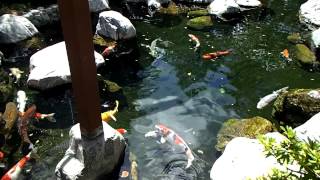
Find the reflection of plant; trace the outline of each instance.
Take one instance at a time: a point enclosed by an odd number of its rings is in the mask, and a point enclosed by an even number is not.
[[[288,127],[280,127],[284,131],[284,135],[288,138],[278,144],[274,138],[268,138],[261,136],[259,138],[260,142],[264,145],[266,154],[268,156],[274,156],[278,162],[286,167],[286,170],[273,169],[272,173],[266,177],[258,178],[261,179],[304,179],[302,180],[311,179],[320,179],[320,142],[309,139],[306,141],[302,141],[298,139],[295,132],[292,128]],[[294,170],[286,165],[295,164],[298,166],[299,170]]]

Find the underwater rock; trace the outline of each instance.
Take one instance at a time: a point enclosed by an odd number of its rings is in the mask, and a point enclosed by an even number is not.
[[[307,26],[310,30],[314,30],[320,27],[320,1],[318,0],[308,0],[308,1],[301,5],[299,13],[299,19],[301,23]]]
[[[30,66],[29,64],[30,73],[27,81],[27,85],[34,88],[38,89],[43,90],[55,87],[63,84],[70,83],[71,79],[68,59],[65,45],[64,41],[45,48],[37,52],[30,57]],[[104,64],[104,60],[102,56],[98,53],[94,52],[96,66],[98,67]]]
[[[108,10],[110,9],[109,5],[109,1],[107,0],[88,0],[89,4],[90,13],[91,12],[98,12],[104,10]]]
[[[312,38],[311,36],[312,40],[312,45],[316,48],[320,48],[320,28],[312,32]]]
[[[268,133],[273,131],[273,127],[272,123],[268,120],[264,118],[257,116],[252,118],[246,119],[230,119],[225,122],[224,122],[222,127],[218,133],[217,138],[217,145],[214,147],[219,151],[223,151],[225,147],[233,138],[238,137],[242,137],[255,138],[259,135]]]
[[[13,94],[13,88],[12,84],[4,82],[1,82],[0,85],[0,104],[2,104],[6,103]]]
[[[187,13],[187,17],[189,18],[193,18],[201,16],[208,16],[209,14],[208,10],[206,9],[201,9],[203,10],[198,10],[190,11]]]
[[[99,18],[98,23],[96,27],[96,33],[105,37],[111,38],[115,40],[124,39],[128,39],[132,38],[136,36],[136,30],[132,23],[131,23],[129,19],[128,19],[118,12],[114,11],[104,11],[99,14]]]
[[[183,10],[173,2],[170,2],[168,6],[169,7],[162,7],[159,11],[160,14],[175,15],[177,15],[183,12]]]
[[[215,0],[208,6],[208,10],[209,14],[214,15],[223,20],[224,21],[228,21],[233,19],[239,16],[241,9],[240,11],[240,6],[233,0]]]
[[[316,57],[315,55],[306,45],[302,44],[296,44],[295,49],[295,54],[298,61],[303,65],[309,65],[313,66],[319,62],[316,61]]]
[[[108,90],[107,91],[112,93],[117,92],[122,89],[117,83],[107,80],[106,80],[101,76],[98,75],[97,77],[98,81],[99,89],[103,91],[104,91]]]
[[[263,6],[262,5],[262,3],[258,0],[235,0],[236,3],[240,6],[242,11],[245,10],[251,9],[259,7]]]
[[[54,4],[46,8],[42,7],[38,7],[37,9],[33,9],[28,12],[22,16],[28,19],[37,27],[43,26],[49,24],[51,24],[58,21],[60,18],[58,9],[58,5]]]
[[[211,17],[209,16],[200,16],[202,17],[197,17],[189,20],[187,23],[187,27],[191,29],[198,30],[204,30],[212,27],[213,26],[213,22]]]
[[[0,43],[15,43],[33,36],[38,33],[38,31],[36,27],[27,19],[25,17],[8,14],[7,14],[0,16]]]
[[[278,97],[274,103],[273,108],[273,116],[278,120],[285,123],[285,124],[294,125],[299,125],[305,122],[305,120],[311,117],[317,113],[320,112],[320,98],[316,98],[319,97],[313,94],[315,93],[309,93],[312,91],[320,91],[320,89],[290,89],[288,92],[284,93]]]
[[[273,168],[282,169],[287,168],[279,164],[274,156],[265,157],[264,146],[256,139],[251,139],[242,137],[238,137],[230,141],[226,147],[222,155],[215,162],[212,167],[210,174],[210,179],[214,180],[237,179],[256,179],[259,177],[264,176],[269,174]],[[320,133],[319,129],[320,123],[320,113],[318,113],[304,123],[304,124],[294,129],[297,135],[297,138],[301,140],[307,140],[309,138],[313,140],[320,140]],[[275,139],[278,144],[286,138],[283,135],[277,132],[273,132],[263,135],[266,137],[270,137]],[[299,171],[299,166],[290,164],[288,167],[293,170]]]
[[[303,43],[303,40],[300,34],[301,33],[294,33],[290,34],[288,37],[287,35],[287,39],[290,43],[294,44]]]

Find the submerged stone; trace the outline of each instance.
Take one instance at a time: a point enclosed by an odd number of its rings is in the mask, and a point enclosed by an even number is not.
[[[200,16],[202,17],[197,17],[189,20],[187,23],[188,28],[196,30],[204,30],[209,28],[213,26],[213,22],[211,16]]]
[[[187,17],[189,18],[193,18],[201,16],[205,16],[209,15],[209,13],[207,9],[203,9],[201,10],[197,10],[188,12]]]
[[[301,33],[294,33],[290,34],[288,37],[287,35],[287,39],[289,42],[294,44],[303,43],[303,40],[300,34]]]
[[[160,14],[177,15],[180,14],[182,11],[181,10],[175,3],[171,2],[170,2],[168,6],[169,7],[164,8],[166,7],[162,7],[159,11]]]
[[[316,62],[316,57],[315,55],[306,45],[302,44],[297,44],[295,47],[295,51],[296,57],[299,62],[304,65],[314,65]]]
[[[285,124],[294,125],[299,125],[303,123],[308,119],[317,113],[320,112],[320,97],[316,96],[311,92],[319,92],[320,90],[320,89],[292,89],[287,92],[282,94],[278,97],[274,103],[273,108],[273,116],[278,120],[285,123]]]
[[[273,131],[273,127],[272,123],[268,120],[264,118],[257,116],[252,118],[246,119],[230,119],[225,122],[224,122],[222,127],[218,133],[217,138],[217,145],[214,147],[219,151],[223,151],[225,147],[233,138],[238,137],[243,137],[254,138],[259,135],[262,134]]]

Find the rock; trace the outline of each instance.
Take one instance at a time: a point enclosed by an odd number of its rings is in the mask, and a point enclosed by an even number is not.
[[[210,178],[213,180],[223,180],[228,179],[232,180],[245,179],[257,179],[258,177],[265,176],[269,174],[273,168],[284,170],[286,167],[279,164],[274,156],[266,157],[264,151],[264,146],[256,139],[251,139],[242,137],[238,137],[230,141],[226,147],[224,152],[215,162],[212,167],[210,174]],[[310,119],[302,125],[294,129],[297,135],[298,139],[302,140],[306,140],[309,138],[313,140],[320,140],[320,133],[319,129],[320,123],[320,113],[317,113]],[[263,136],[274,138],[278,144],[286,138],[278,132],[274,132],[272,133],[268,133]],[[287,167],[293,170],[299,171],[299,166],[291,164]]]
[[[177,15],[181,13],[182,12],[183,12],[174,2],[170,2],[168,6],[169,7],[162,7],[159,11],[160,14],[175,15]]]
[[[94,45],[105,46],[105,47],[107,46],[111,46],[116,45],[116,41],[112,39],[106,38],[106,39],[96,34],[95,34],[93,38],[93,41]]]
[[[258,0],[235,0],[236,3],[242,8],[243,8],[242,10],[252,9],[254,8],[261,7],[262,5],[262,3]]]
[[[99,18],[98,23],[96,27],[96,34],[111,38],[115,40],[124,39],[128,39],[132,38],[136,36],[136,31],[129,19],[128,19],[118,12],[114,11],[104,11],[99,14]]]
[[[215,0],[208,6],[208,10],[209,14],[214,15],[221,19],[225,21],[231,20],[239,16],[241,9],[240,11],[240,6],[234,1],[236,0]]]
[[[4,59],[4,55],[0,50],[0,65],[1,65],[5,58]]]
[[[197,10],[188,12],[187,17],[189,18],[193,18],[201,16],[205,16],[209,15],[208,10],[207,9],[203,9],[201,10]]]
[[[40,8],[30,10],[30,11],[22,16],[28,19],[37,27],[43,26],[49,24],[51,24],[58,21],[60,18],[58,9],[58,5],[54,4],[55,5],[52,5],[47,8],[39,7]]]
[[[306,65],[310,65],[312,66],[318,63],[317,61],[316,63],[316,57],[315,55],[306,45],[302,44],[296,44],[295,49],[295,54],[297,59],[301,64]]]
[[[191,29],[198,30],[204,30],[212,27],[213,26],[213,22],[210,16],[200,16],[202,17],[197,17],[189,20],[187,23],[187,27]]]
[[[312,32],[312,38],[311,36],[312,40],[312,45],[316,48],[320,48],[320,28]]]
[[[292,125],[299,125],[305,122],[305,119],[307,119],[311,117],[317,113],[320,112],[320,98],[316,98],[316,96],[312,96],[310,92],[313,90],[311,89],[292,89],[287,92],[282,94],[278,97],[274,103],[273,108],[273,116],[280,121],[282,121],[287,124]],[[319,91],[320,89],[316,89],[313,91]]]
[[[2,104],[6,103],[9,99],[10,98],[13,96],[13,87],[11,83],[1,82],[0,83],[0,104]]]
[[[309,0],[300,6],[299,17],[300,22],[307,26],[309,29],[314,30],[320,27],[320,1],[318,0]]]
[[[90,13],[91,12],[98,12],[104,10],[108,10],[110,9],[108,0],[88,0],[89,4]]]
[[[65,84],[71,82],[70,70],[66,51],[65,42],[61,42],[48,47],[41,50],[32,55],[30,59],[30,73],[27,81],[27,85],[34,88],[38,89],[43,90],[55,87],[59,85]],[[95,52],[95,60],[97,67],[98,67],[104,63],[104,59],[99,53]]]
[[[25,17],[8,14],[5,14],[0,17],[0,43],[15,43],[33,36],[38,33],[38,31],[36,27],[27,19]]]
[[[230,119],[225,122],[224,122],[222,127],[218,133],[217,138],[217,145],[214,147],[219,151],[223,151],[225,147],[228,143],[230,141],[234,138],[237,137],[241,137],[256,138],[256,136],[269,132],[273,131],[273,127],[272,123],[268,120],[258,116],[248,119]]]
[[[300,34],[301,33],[294,33],[290,34],[288,37],[287,35],[287,40],[291,43],[296,44],[300,43],[300,44],[304,42]]]

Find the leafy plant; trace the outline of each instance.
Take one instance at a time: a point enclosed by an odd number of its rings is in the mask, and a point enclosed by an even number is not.
[[[262,136],[259,137],[259,141],[264,145],[266,154],[268,156],[274,156],[280,164],[287,168],[283,170],[277,169],[273,169],[272,173],[265,177],[258,178],[261,179],[293,180],[298,179],[306,180],[313,179],[320,179],[320,142],[309,139],[306,141],[302,141],[298,139],[295,132],[292,128],[287,126],[286,128],[282,127],[281,128],[284,132],[283,134],[288,138],[278,144],[275,139]],[[297,165],[298,169],[291,169],[289,165],[293,165]]]

